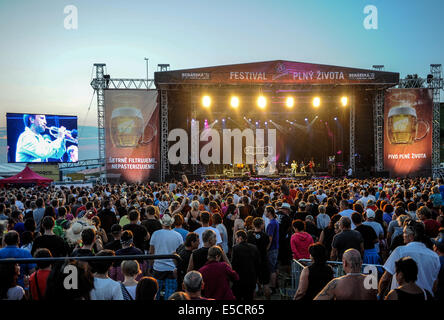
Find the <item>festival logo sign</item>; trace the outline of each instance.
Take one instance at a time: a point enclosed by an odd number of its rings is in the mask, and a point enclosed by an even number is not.
[[[105,116],[106,138],[106,168],[108,173],[120,175],[120,179],[131,183],[148,181],[148,179],[157,180],[159,176],[160,143],[158,134],[159,122],[159,109],[157,106],[157,90],[142,91],[128,90],[105,90]]]
[[[433,113],[432,92],[428,89],[418,88],[420,89],[396,89],[388,90],[385,97],[384,126],[384,168],[389,171],[394,176],[403,176],[424,174],[424,171],[431,169],[432,144],[432,121]]]
[[[197,83],[201,84],[206,83],[228,83],[232,84],[243,83],[280,83],[295,84],[299,83],[326,84],[345,84],[368,83],[391,83],[396,84],[399,80],[399,73],[398,73],[343,67],[278,60],[274,61],[229,65],[173,71],[159,72],[155,72],[155,80],[157,84],[168,83]]]

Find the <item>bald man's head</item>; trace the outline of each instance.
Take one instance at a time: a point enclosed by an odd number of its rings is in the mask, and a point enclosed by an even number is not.
[[[346,273],[355,272],[361,272],[361,268],[362,264],[361,255],[358,250],[354,249],[349,249],[344,252],[343,257],[343,261],[344,269],[348,269]]]

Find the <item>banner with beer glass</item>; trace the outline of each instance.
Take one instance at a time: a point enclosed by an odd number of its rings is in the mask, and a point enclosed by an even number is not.
[[[393,176],[413,176],[429,174],[431,169],[432,145],[432,133],[433,103],[431,90],[424,88],[417,88],[415,89],[392,89],[387,91],[385,97],[384,124],[384,168]]]
[[[105,90],[105,112],[106,144],[106,165],[107,173],[119,179],[130,183],[143,182],[159,179],[160,153],[160,142],[158,133],[159,129],[159,109],[157,105],[157,90],[140,91],[136,90]]]

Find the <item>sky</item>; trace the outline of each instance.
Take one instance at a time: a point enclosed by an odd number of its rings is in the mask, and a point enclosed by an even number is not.
[[[428,75],[431,63],[444,63],[444,20],[442,16],[444,0],[407,1],[403,0],[291,0],[258,1],[242,0],[233,1],[191,0],[186,1],[166,0],[161,1],[143,0],[0,0],[0,38],[2,42],[0,53],[0,127],[5,126],[5,112],[30,112],[36,110],[43,113],[73,115],[79,116],[79,126],[97,126],[96,99],[92,100],[93,90],[90,85],[93,63],[106,63],[108,73],[114,78],[146,78],[145,57],[149,58],[149,77],[153,78],[158,63],[170,63],[171,70],[178,69],[271,60],[286,60],[370,69],[375,64],[385,64],[385,71],[399,72],[402,78],[409,74]],[[64,27],[64,7],[74,5],[78,11],[78,28],[70,31]],[[375,5],[378,15],[378,29],[365,30],[363,23],[366,16],[363,9],[368,5]]]

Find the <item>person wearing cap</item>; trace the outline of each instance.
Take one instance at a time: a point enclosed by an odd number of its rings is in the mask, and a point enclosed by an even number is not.
[[[150,241],[150,254],[161,255],[168,255],[174,253],[181,244],[183,244],[183,238],[179,233],[171,229],[174,219],[168,214],[164,214],[161,219],[162,229],[154,232]],[[159,287],[159,292],[165,290],[165,300],[177,290],[177,282],[174,275],[174,271],[176,266],[172,259],[163,259],[161,260],[154,260],[154,264],[151,260],[149,265],[152,265],[154,278],[158,279]]]
[[[291,209],[290,204],[284,202],[279,208],[277,214],[277,220],[279,224],[279,250],[278,259],[281,266],[289,267],[291,263],[291,247],[290,243],[291,231],[291,226],[292,220],[290,217]]]
[[[399,286],[395,276],[395,262],[404,257],[411,256],[418,266],[418,277],[416,284],[423,289],[432,292],[440,270],[440,260],[437,253],[426,247],[425,242],[428,240],[425,234],[424,224],[411,220],[405,224],[403,231],[404,241],[405,245],[397,247],[390,255],[384,265],[385,271],[379,282],[378,290],[378,294],[381,298],[388,289],[393,290]]]
[[[306,214],[307,216],[306,209],[306,203],[304,201],[300,201],[298,204],[298,209],[296,213],[295,214],[294,218],[296,219],[305,220]]]
[[[443,301],[444,299],[444,228],[441,228],[438,236],[436,239],[432,239],[433,244],[433,250],[438,254],[440,262],[440,270],[438,276],[438,280],[434,288],[435,296],[436,300]]]

